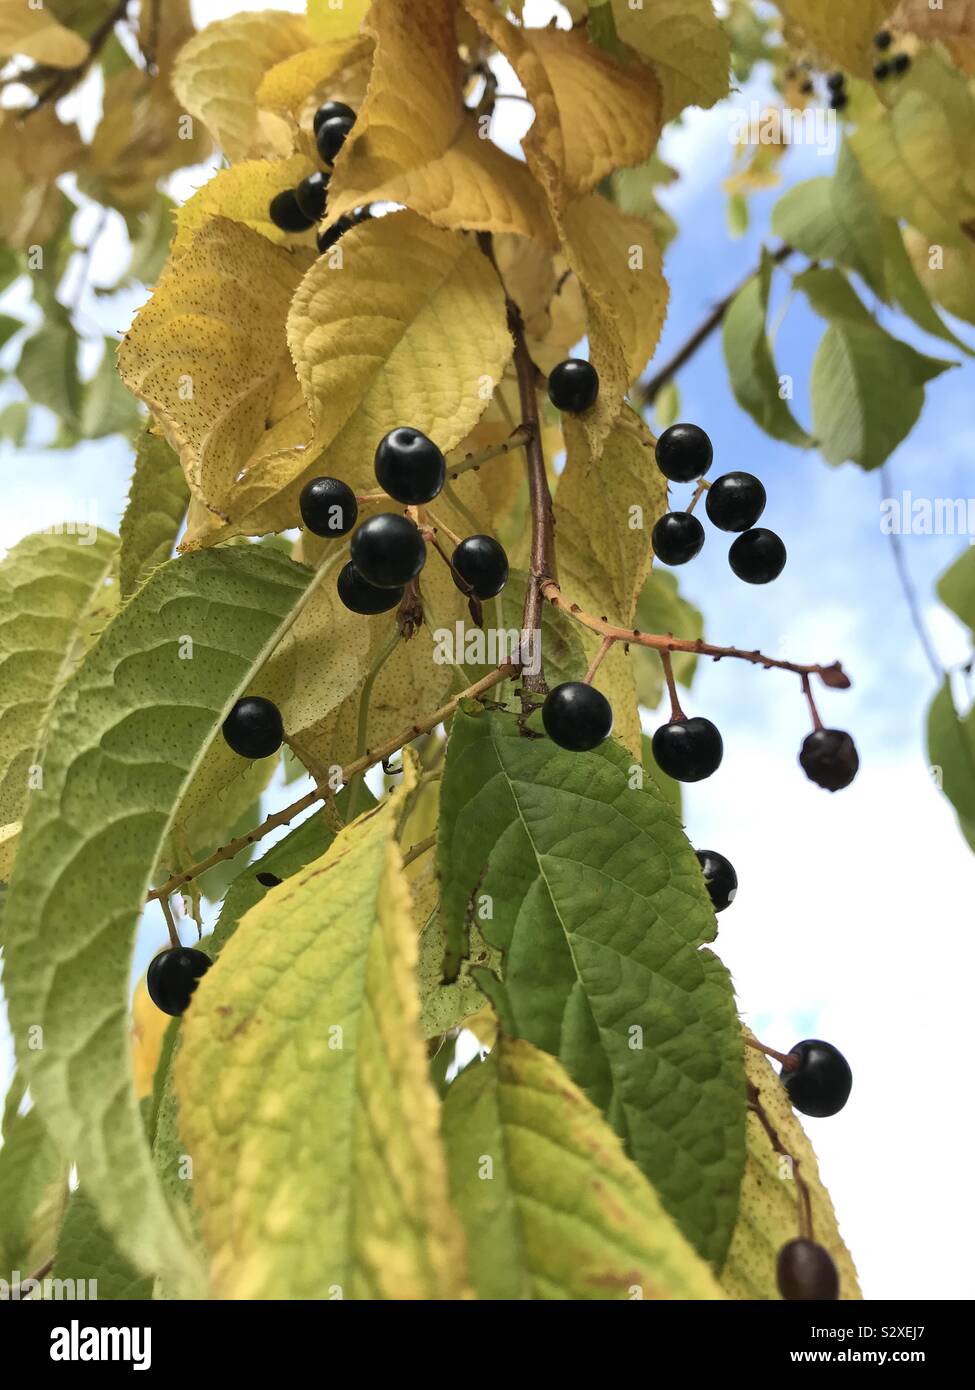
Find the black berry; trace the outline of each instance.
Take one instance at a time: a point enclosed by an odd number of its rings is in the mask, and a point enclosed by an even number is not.
[[[263,871],[256,874],[256,881],[263,886],[268,888],[281,885],[282,879],[270,871]]]
[[[813,81],[807,78],[800,85],[799,91],[804,95],[809,95],[813,93],[814,87]]]
[[[873,72],[874,78],[879,82],[884,81],[889,76],[891,69],[890,64],[885,61],[881,61],[874,65]]]
[[[820,1118],[833,1116],[846,1105],[852,1086],[852,1071],[844,1056],[831,1044],[816,1038],[799,1042],[790,1050],[790,1054],[799,1058],[799,1066],[794,1070],[782,1069],[781,1078],[793,1106],[805,1115]]]
[[[305,527],[314,534],[323,537],[334,537],[347,534],[355,525],[358,514],[358,504],[354,493],[343,481],[329,477],[319,477],[308,482],[302,490],[299,501],[300,514]]]
[[[729,551],[729,563],[736,576],[746,582],[754,584],[764,584],[774,581],[785,567],[787,556],[785,545],[777,534],[765,528],[745,530],[732,544]]]
[[[475,596],[480,599],[488,599],[500,593],[508,580],[509,566],[505,551],[497,540],[487,535],[474,535],[463,540],[455,549],[451,558],[452,566],[470,586]]]
[[[325,163],[331,165],[337,157],[354,125],[354,116],[340,115],[330,117],[322,122],[316,133],[316,141],[318,152]]]
[[[163,1012],[172,1016],[179,1016],[184,1013],[197,986],[198,981],[209,968],[212,962],[206,954],[196,949],[180,947],[170,947],[155,956],[148,967],[147,976],[147,991],[154,1004]]]
[[[388,611],[398,606],[403,597],[404,590],[402,586],[395,588],[381,588],[369,583],[358,573],[351,562],[345,565],[338,576],[337,587],[338,596],[345,607],[356,613],[370,615]]]
[[[358,573],[370,583],[380,588],[390,589],[404,586],[419,575],[426,560],[426,547],[418,529],[408,518],[394,513],[382,513],[368,519],[356,530],[351,543],[351,560]]]
[[[277,752],[283,740],[284,733],[282,717],[279,708],[271,701],[259,696],[247,696],[238,700],[224,721],[222,728],[224,739],[232,750],[241,756],[252,759],[267,757]]]
[[[695,424],[678,423],[669,427],[658,439],[655,452],[657,465],[668,479],[675,482],[690,482],[701,478],[709,470],[713,457],[713,450],[711,441],[707,434]]]
[[[313,127],[316,137],[323,124],[331,118],[342,117],[354,122],[356,114],[349,106],[342,102],[329,100],[322,104],[315,113],[313,120]]]
[[[295,190],[287,189],[277,194],[271,201],[269,207],[269,219],[280,229],[286,232],[296,234],[306,231],[313,225],[314,219],[306,216],[298,204]]]
[[[832,92],[838,92],[843,90],[845,86],[845,75],[841,72],[833,72],[828,75],[826,81],[827,88]]]
[[[891,67],[895,75],[899,76],[904,74],[910,68],[912,60],[909,54],[903,52],[896,55],[891,62]]]
[[[316,240],[318,252],[323,253],[329,250],[354,225],[352,217],[342,216],[318,234]]]
[[[730,532],[743,532],[754,526],[764,510],[767,498],[764,487],[758,478],[746,472],[734,471],[723,475],[713,482],[706,496],[706,509],[709,519],[720,529]]]
[[[319,222],[325,214],[327,190],[330,175],[321,171],[316,171],[301,181],[295,190],[295,200],[302,214],[313,223]]]
[[[558,410],[570,413],[581,413],[591,408],[597,399],[599,387],[599,379],[596,370],[589,362],[579,359],[569,359],[557,365],[549,375],[548,392],[551,402]]]
[[[653,528],[651,542],[654,555],[666,565],[675,566],[686,563],[699,553],[704,544],[705,534],[701,523],[693,514],[685,512],[669,512],[660,517]]]
[[[702,717],[673,720],[658,728],[652,737],[652,750],[657,763],[664,772],[676,780],[684,782],[695,782],[711,776],[721,764],[723,753],[723,742],[719,731],[711,721]]]
[[[884,30],[877,33],[874,37],[873,42],[875,47],[881,51],[886,51],[891,46],[892,40],[892,34],[888,31]]]
[[[550,738],[561,747],[573,751],[588,751],[597,747],[611,734],[613,723],[613,713],[609,702],[601,692],[584,682],[568,682],[557,686],[547,695],[542,708],[542,718],[545,729]]]
[[[401,426],[384,436],[376,451],[374,465],[377,482],[394,499],[408,505],[422,504],[432,501],[442,490],[446,477],[446,468],[443,454],[433,441],[416,429]]]
[[[780,1250],[777,1258],[776,1273],[778,1287],[783,1299],[793,1301],[833,1301],[839,1298],[839,1278],[834,1262],[823,1246],[804,1238],[797,1238],[785,1244]]]
[[[821,787],[832,792],[844,789],[853,782],[859,769],[859,758],[853,738],[844,731],[833,729],[818,729],[806,737],[800,750],[799,761],[808,778]]]
[[[830,108],[835,111],[840,111],[846,108],[848,104],[848,96],[846,92],[841,90],[834,93],[830,99],[829,104]]]
[[[718,852],[711,850],[700,850],[696,852],[701,866],[706,886],[716,913],[725,910],[733,901],[737,891],[738,883],[736,872],[729,860]]]

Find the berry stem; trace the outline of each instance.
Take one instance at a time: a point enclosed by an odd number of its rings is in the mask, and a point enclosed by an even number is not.
[[[671,705],[671,721],[683,720],[687,717],[681,707],[674,674],[671,652],[662,648],[659,653]]]
[[[804,673],[801,677],[802,689],[807,701],[810,711],[813,723],[813,728],[814,732],[820,730],[824,727],[820,718],[812,691],[808,673]]]
[[[403,855],[402,863],[405,868],[414,862],[437,844],[437,834],[433,833],[421,841],[415,844]]]
[[[796,1070],[799,1065],[799,1058],[792,1054],[783,1054],[751,1037],[745,1037],[747,1045],[762,1052],[780,1062],[786,1070],[791,1071]]]
[[[810,1191],[808,1185],[800,1172],[800,1162],[785,1147],[762,1106],[759,1089],[749,1082],[747,1089],[747,1108],[761,1123],[775,1152],[789,1160],[793,1178],[796,1184],[799,1200],[799,1234],[803,1239],[813,1240],[813,1229]],[[746,1037],[746,1042],[752,1041]]]
[[[320,784],[290,805],[271,815],[249,832],[232,840],[202,861],[178,873],[147,895],[147,901],[162,900],[217,864],[233,857],[274,830],[289,824],[291,820],[320,801],[334,797],[334,788],[327,783]],[[343,785],[381,760],[389,757],[422,735],[430,732],[454,714],[463,698],[475,700],[492,688],[516,673],[517,668],[512,663],[506,663],[453,697],[435,712],[373,749],[369,749],[340,771],[339,780]]]
[[[544,579],[541,585],[542,594],[548,601],[591,630],[625,643],[639,645],[662,652],[685,652],[712,657],[716,660],[727,658],[741,659],[768,669],[781,669],[803,676],[819,675],[834,688],[847,688],[850,683],[838,661],[826,666],[818,664],[802,665],[768,656],[757,650],[747,651],[733,647],[724,647],[705,642],[701,639],[681,639],[668,634],[651,634],[610,624],[607,620],[593,616],[565,597],[554,579]]]
[[[615,643],[617,639],[608,636],[604,637],[599,649],[589,667],[584,678],[584,684],[591,684],[596,673],[599,667],[611,648]]]
[[[177,949],[181,947],[181,943],[176,926],[168,894],[160,898],[160,902],[166,922],[171,945]]]
[[[447,459],[447,474],[449,481],[453,481],[463,473],[480,468],[484,463],[505,455],[527,444],[531,438],[532,430],[524,425],[519,425],[507,439],[495,445],[488,447],[476,454],[467,454],[459,463],[453,464]]]
[[[694,509],[701,498],[711,485],[708,481],[701,479],[697,486],[690,502],[686,509],[687,514],[693,513]]]
[[[433,544],[437,544],[434,533],[436,531],[441,531],[456,545],[460,544],[461,538],[427,507],[427,515],[433,524],[434,532],[427,528],[420,527],[425,538],[430,540]]]

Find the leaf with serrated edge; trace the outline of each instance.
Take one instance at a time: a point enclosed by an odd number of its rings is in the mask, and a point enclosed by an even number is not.
[[[319,103],[326,99],[343,101],[357,111],[364,99],[372,60],[372,43],[364,37],[325,43],[296,54],[275,65],[266,72],[257,91],[258,107],[288,113],[295,122],[300,122],[309,142],[309,153],[313,146],[312,118]]]
[[[178,210],[171,255],[175,258],[192,246],[194,233],[214,217],[224,217],[244,224],[279,246],[312,248],[314,244],[314,229],[296,234],[283,231],[270,220],[269,203],[278,193],[293,188],[317,167],[311,159],[301,153],[284,160],[246,160],[219,171]]]
[[[776,1257],[781,1246],[799,1235],[798,1190],[791,1170],[774,1148],[758,1116],[749,1111],[746,1122],[747,1151],[736,1227],[719,1279],[724,1290],[731,1298],[748,1300],[781,1298],[776,1285]],[[815,1154],[781,1083],[765,1057],[751,1046],[744,1046],[747,1080],[758,1089],[761,1105],[776,1134],[810,1190],[813,1238],[830,1252],[840,1276],[840,1299],[861,1298],[853,1262],[839,1232],[831,1200],[819,1177]]]
[[[769,256],[765,252],[758,273],[750,278],[734,298],[725,317],[722,332],[723,349],[733,391],[739,404],[770,437],[801,447],[810,447],[813,442],[794,418],[787,402],[780,394],[780,382],[766,328],[769,296],[773,266]]]
[[[457,712],[452,723],[442,787],[438,861],[443,887],[442,909],[448,932],[459,934],[473,889],[492,903],[493,918],[479,922],[487,942],[504,950],[503,983],[478,973],[478,981],[498,1007],[502,1030],[550,1051],[607,1117],[691,1243],[712,1262],[723,1261],[735,1219],[744,1154],[744,1086],[739,1029],[727,970],[703,945],[715,935],[715,920],[696,858],[665,798],[648,780],[643,790],[632,790],[632,756],[613,741],[588,754],[567,753],[548,741],[523,738],[513,717]]]
[[[491,1300],[546,1299],[599,1300],[628,1299],[720,1299],[722,1295],[711,1271],[668,1216],[653,1188],[624,1152],[621,1141],[555,1058],[526,1042],[502,1036],[486,1061],[470,1065],[448,1089],[443,1120],[453,1199],[466,1229],[478,1297]],[[485,1180],[485,1159],[491,1159],[490,1180]]]
[[[120,526],[119,579],[122,599],[129,598],[153,569],[171,557],[179,530],[185,516],[189,494],[177,455],[165,441],[145,431],[139,438],[127,507]]]
[[[173,91],[187,111],[202,121],[231,162],[246,158],[252,151],[258,131],[258,110],[254,95],[265,72],[279,62],[309,47],[311,39],[304,17],[270,10],[261,12],[237,14],[209,25],[180,50],[172,76]]]
[[[200,1270],[152,1169],[134,1088],[129,1042],[128,980],[134,937],[152,872],[179,800],[235,699],[244,693],[320,581],[330,578],[327,567],[314,576],[279,554],[260,547],[233,547],[175,560],[160,567],[107,628],[59,699],[44,752],[44,789],[31,797],[6,910],[8,969],[5,977],[12,1031],[42,1119],[61,1149],[77,1163],[105,1225],[127,1257],[186,1291],[199,1290]],[[28,1048],[28,1029],[44,1027],[44,1049]],[[193,638],[193,660],[179,659],[187,635]]]
[[[118,550],[118,540],[108,532],[58,526],[59,534],[38,533],[27,537],[12,548],[0,566],[0,790],[0,826],[18,819],[29,799],[28,780],[50,704],[97,631],[96,607],[103,602]]]
[[[637,10],[627,0],[611,0],[617,36],[649,62],[658,75],[664,95],[663,118],[668,122],[689,105],[711,107],[728,93],[730,54],[728,38],[714,11],[712,0],[650,0]]]
[[[175,1069],[182,1132],[194,1160],[201,1229],[210,1256],[213,1293],[229,1298],[322,1298],[336,1290],[353,1299],[440,1299],[466,1296],[466,1260],[462,1231],[447,1201],[447,1173],[438,1130],[437,1102],[418,1025],[415,936],[389,802],[339,833],[328,852],[251,908],[198,988]]]

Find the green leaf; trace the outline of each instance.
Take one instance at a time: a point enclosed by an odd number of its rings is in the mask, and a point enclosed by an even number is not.
[[[703,616],[698,608],[680,595],[676,577],[667,571],[653,570],[647,579],[637,605],[634,626],[644,633],[667,634],[692,640],[703,638],[704,632]],[[630,651],[639,703],[654,710],[660,703],[664,687],[663,670],[659,653],[645,647],[635,646]],[[692,653],[676,652],[671,656],[675,677],[686,689],[691,687],[697,665],[697,657]]]
[[[171,556],[189,502],[189,491],[176,453],[166,441],[145,431],[139,437],[127,508],[120,527],[120,585],[123,598],[128,599],[152,571]]]
[[[768,253],[763,253],[761,268],[737,294],[725,317],[722,334],[723,348],[733,392],[738,402],[764,431],[772,437],[803,448],[810,447],[812,441],[795,419],[781,394],[780,379],[774,362],[766,328],[766,322],[773,265]]]
[[[740,239],[748,230],[750,217],[748,201],[741,192],[734,192],[729,196],[726,209],[727,222],[730,235],[736,239]]]
[[[602,1300],[643,1298],[716,1299],[722,1296],[709,1268],[686,1241],[663,1208],[652,1187],[624,1153],[621,1142],[555,1058],[525,1042],[501,1037],[486,1061],[470,1065],[448,1089],[442,1120],[454,1201],[466,1229],[477,1295],[484,1300],[555,1299]]]
[[[148,1300],[152,1298],[153,1279],[140,1274],[120,1252],[99,1219],[96,1207],[81,1187],[71,1194],[58,1241],[52,1280],[71,1281],[76,1289],[79,1284],[91,1282],[97,1286],[98,1300]]]
[[[590,754],[564,753],[547,740],[524,739],[511,716],[460,713],[454,716],[443,777],[438,862],[443,888],[442,909],[451,941],[451,960],[459,957],[468,902],[477,891],[479,925],[488,943],[504,951],[504,981],[476,976],[499,1010],[502,1030],[559,1056],[574,1080],[604,1112],[690,1242],[709,1260],[722,1261],[734,1223],[744,1155],[744,1084],[739,1033],[730,980],[722,964],[701,946],[715,937],[715,921],[697,861],[664,797],[650,781],[636,791],[631,756],[613,742]]]
[[[23,321],[7,314],[0,314],[0,348],[17,332],[26,326]]]
[[[3,1146],[0,1150],[0,1270],[7,1281],[15,1271],[25,1278],[50,1258],[67,1193],[67,1169],[43,1125],[35,1108],[26,1113],[14,1116],[7,1129]]]
[[[653,410],[658,433],[663,431],[679,419],[680,411],[680,393],[676,381],[670,380],[664,384],[654,399]]]
[[[884,223],[869,186],[848,146],[841,146],[834,176],[813,179],[790,188],[778,202],[772,213],[772,230],[786,243],[815,261],[833,261],[860,274],[878,297],[886,298],[882,231]]]
[[[28,403],[23,401],[14,401],[7,405],[0,413],[0,439],[9,439],[12,444],[18,448],[23,445],[29,423],[30,411]]]
[[[970,356],[974,350],[964,343],[944,322],[935,309],[927,291],[918,276],[907,250],[898,223],[886,219],[883,230],[883,241],[887,282],[891,297],[912,320],[926,332],[952,344]]]
[[[250,910],[199,986],[183,1025],[183,1042],[175,1068],[181,1127],[195,1164],[194,1189],[216,1297],[244,1298],[451,1299],[467,1292],[462,1230],[447,1201],[447,1172],[438,1129],[438,1106],[419,1029],[415,940],[407,885],[395,841],[393,806],[389,801],[339,833],[329,850]]]
[[[945,795],[954,807],[961,831],[971,848],[975,851],[975,709],[963,717],[957,712],[948,677],[931,704],[928,716],[928,755],[933,774]]]
[[[19,819],[28,799],[28,781],[51,702],[105,619],[101,610],[114,596],[112,573],[118,542],[110,533],[72,526],[70,534],[32,534],[13,547],[0,565],[0,827]]]
[[[165,1199],[152,1166],[133,1086],[128,1031],[128,980],[134,935],[152,874],[181,796],[214,739],[229,707],[248,687],[330,566],[312,574],[269,549],[247,546],[196,554],[161,566],[110,624],[58,701],[44,756],[44,789],[31,798],[7,906],[7,990],[12,1030],[40,1114],[62,1150],[77,1162],[102,1221],[126,1257],[185,1291],[199,1289],[199,1272],[184,1228]],[[28,1050],[28,1029],[39,1025],[44,1029],[44,1047]]]
[[[123,385],[118,374],[116,359],[117,341],[106,337],[102,359],[92,379],[84,384],[80,413],[79,430],[84,438],[97,439],[120,433],[129,434],[137,427],[143,417],[138,401]]]
[[[47,407],[67,426],[77,426],[81,407],[82,389],[78,375],[77,339],[69,323],[47,321],[24,343],[15,373],[33,403]]]
[[[939,579],[937,589],[939,599],[971,630],[975,633],[975,549],[969,548],[962,552],[961,556]]]

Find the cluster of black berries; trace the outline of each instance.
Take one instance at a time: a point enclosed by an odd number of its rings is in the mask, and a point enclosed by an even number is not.
[[[911,56],[906,51],[890,55],[890,51],[893,41],[893,36],[889,31],[885,30],[877,33],[874,37],[873,43],[876,49],[883,54],[888,55],[878,60],[875,65],[873,71],[874,78],[879,82],[883,82],[891,75],[898,77],[904,75],[911,66]]]
[[[269,215],[272,222],[283,231],[296,234],[309,230],[325,217],[330,172],[315,171],[300,182],[295,189],[288,189],[276,194],[269,206]],[[313,123],[317,149],[324,163],[331,168],[356,120],[355,112],[343,102],[327,101],[316,111]],[[318,252],[326,252],[353,224],[369,215],[368,210],[359,210],[351,216],[343,217],[317,235]]]
[[[729,549],[729,563],[735,575],[749,584],[766,584],[777,578],[785,566],[787,555],[782,539],[772,530],[755,526],[766,505],[766,492],[760,480],[747,472],[734,471],[723,475],[708,487],[706,508],[709,519],[721,530],[740,533]],[[670,481],[684,483],[700,481],[713,461],[712,443],[707,434],[695,424],[678,423],[665,430],[656,444],[656,460],[661,471]],[[685,564],[700,552],[705,542],[704,527],[691,511],[673,511],[665,514],[657,521],[652,534],[652,544],[655,556],[670,567]]]

